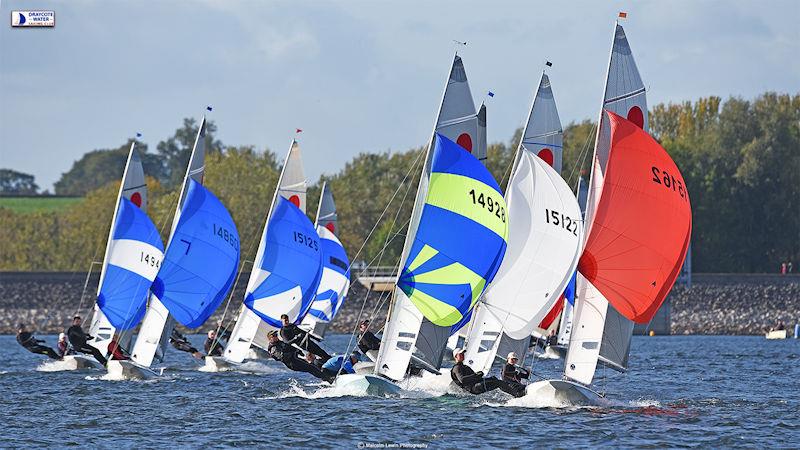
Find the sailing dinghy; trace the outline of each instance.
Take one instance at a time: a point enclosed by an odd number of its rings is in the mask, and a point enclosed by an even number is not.
[[[310,308],[323,272],[321,242],[317,230],[305,214],[306,198],[306,183],[299,144],[292,139],[266,220],[238,319],[221,357],[206,357],[206,364],[203,370],[216,371],[229,368],[233,364],[239,364],[251,357],[251,345],[266,350],[268,346],[267,332],[281,328],[280,315],[287,314],[293,323],[298,323]]]
[[[586,243],[578,266],[577,295],[569,348],[565,360],[564,379],[539,381],[528,386],[527,394],[565,404],[598,404],[600,398],[590,387],[598,362],[619,370],[626,370],[633,322],[646,323],[650,321],[670,291],[685,260],[691,233],[691,209],[686,184],[678,168],[668,154],[647,132],[647,112],[644,87],[622,26],[616,23],[602,108],[599,119],[586,213]]]
[[[98,286],[97,297],[89,327],[89,335],[95,337],[88,343],[107,355],[109,343],[114,339],[125,349],[132,338],[132,329],[142,320],[150,287],[160,266],[164,249],[158,230],[146,214],[147,200],[147,190],[141,158],[133,141],[130,147],[113,214]],[[68,370],[101,367],[94,358],[83,355],[69,355],[64,357],[64,365]]]
[[[480,161],[459,145],[438,133],[434,133],[432,144],[429,148],[407,235],[396,288],[373,374],[355,374],[339,375],[334,385],[347,391],[362,389],[369,393],[394,393],[400,388],[391,381],[401,381],[406,375],[423,318],[439,327],[450,328],[467,315],[494,277],[506,251],[506,238],[508,231],[506,206],[497,183]]]
[[[212,315],[232,286],[239,260],[239,238],[237,229],[229,213],[213,193],[203,186],[206,122],[205,116],[200,125],[181,190],[165,254],[151,289],[150,302],[138,336],[133,348],[130,361],[110,361],[108,365],[109,378],[145,378],[153,373],[149,368],[155,358],[163,362],[164,349],[176,321],[189,328],[198,328]]]
[[[465,361],[473,370],[489,373],[497,355],[512,351],[524,355],[527,351],[529,338],[534,329],[558,301],[578,263],[583,232],[580,210],[575,195],[553,166],[556,162],[560,165],[563,134],[548,76],[543,72],[515,159],[505,198],[508,205],[508,249],[495,279],[476,308],[466,343]],[[553,148],[557,150],[558,160],[554,159]],[[522,343],[522,348],[514,348],[517,342]]]

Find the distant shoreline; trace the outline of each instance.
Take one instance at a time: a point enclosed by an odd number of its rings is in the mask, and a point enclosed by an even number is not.
[[[783,275],[775,274],[693,274],[692,287],[675,286],[669,297],[671,313],[671,335],[761,335],[780,318],[791,331],[795,322],[800,320],[800,274]],[[24,322],[34,327],[39,334],[57,334],[65,328],[78,305],[86,276],[85,272],[0,272],[0,334],[14,334],[17,323]],[[351,333],[366,295],[365,315],[377,311],[372,321],[379,327],[383,324],[388,306],[387,296],[372,291],[367,297],[366,288],[354,281],[347,301],[330,328],[331,333]],[[98,277],[96,273],[89,280],[81,314],[87,317],[94,300]],[[233,320],[241,303],[245,283],[241,283],[233,295],[226,322]],[[206,332],[221,316],[224,306],[197,333]]]

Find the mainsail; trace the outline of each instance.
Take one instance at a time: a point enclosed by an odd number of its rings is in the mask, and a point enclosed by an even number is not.
[[[633,321],[649,320],[670,290],[685,257],[691,230],[691,211],[685,185],[679,171],[666,152],[647,133],[647,113],[644,89],[622,27],[616,24],[603,107],[601,112],[586,215],[587,231],[587,244],[579,266],[574,324],[565,365],[565,377],[586,384],[591,383],[598,359],[618,370],[626,370]]]
[[[95,338],[89,342],[105,354],[108,344],[118,330],[127,330],[138,324],[144,314],[149,287],[154,279],[163,257],[163,244],[157,230],[145,213],[147,204],[147,192],[141,158],[132,141],[124,171],[110,229],[98,289],[98,296],[88,333]],[[129,333],[117,338],[121,345],[126,347],[133,334]]]
[[[439,133],[434,133],[429,176],[422,176],[427,183],[416,226],[407,234],[406,244],[408,251],[402,261],[393,305],[384,333],[376,364],[376,371],[390,379],[399,380],[404,376],[414,349],[418,350],[417,333],[424,317],[433,325],[446,329],[458,322],[470,311],[496,274],[506,249],[507,223],[507,210],[498,185],[486,168],[473,156],[465,152],[463,148]]]
[[[143,366],[150,366],[155,358],[162,360],[168,343],[168,339],[174,325],[174,320],[170,317],[169,312],[157,296],[150,294],[150,301],[137,338],[131,352],[131,359],[136,363]],[[171,229],[170,236],[167,241],[167,248],[169,248],[185,202],[190,179],[202,185],[204,172],[206,125],[206,117],[202,118],[195,141],[181,189]]]
[[[273,200],[270,206],[246,290],[245,301],[224,351],[225,359],[239,363],[246,358],[251,345],[267,348],[267,332],[277,328],[281,313],[289,314],[291,322],[296,322],[305,312],[315,291],[309,285],[319,278],[320,259],[318,236],[309,220],[305,217],[306,199],[306,183],[299,144],[292,139],[281,173]],[[295,238],[294,232],[299,231],[291,227],[301,225],[305,226],[302,234],[317,242],[317,265],[292,267],[279,267],[277,258],[291,257],[295,254],[280,251]],[[281,216],[275,219],[276,224],[288,221],[280,230],[271,231],[272,222],[281,204]],[[289,274],[277,273],[272,281],[268,281],[272,272],[276,267],[280,270],[293,272]],[[252,309],[256,301],[266,309],[259,311]],[[275,283],[280,279],[285,280],[282,285]],[[299,212],[307,223],[300,221]],[[264,317],[270,317],[272,323],[268,322]]]
[[[508,250],[495,280],[488,290],[474,318],[467,341],[466,361],[476,370],[488,372],[504,338],[512,340],[526,340],[537,325],[559,298],[577,264],[581,247],[582,225],[579,206],[573,192],[551,165],[555,162],[553,149],[561,150],[562,132],[548,76],[543,74],[515,160],[515,165],[506,193],[509,212]]]
[[[317,336],[323,337],[328,326],[345,301],[350,285],[350,264],[345,250],[335,234],[337,230],[337,215],[332,192],[328,184],[323,182],[316,223],[316,229],[319,235],[323,261],[322,275],[315,295],[308,312],[304,317],[300,326]]]

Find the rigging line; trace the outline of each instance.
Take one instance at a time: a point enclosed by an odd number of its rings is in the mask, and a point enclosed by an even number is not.
[[[229,294],[222,316],[218,321],[215,333],[216,337],[209,349],[208,353],[211,354],[216,346],[220,344],[220,330],[222,329],[224,320],[235,292],[235,290],[240,280],[245,265],[248,263],[254,264],[254,262],[247,260],[243,260],[240,266],[239,272]]]
[[[569,185],[571,185],[572,178],[576,171],[579,171],[580,167],[582,167],[585,162],[586,157],[588,156],[588,152],[590,145],[590,141],[592,137],[596,134],[597,126],[596,124],[593,124],[588,135],[577,160],[578,164],[573,167],[567,179]],[[580,172],[577,173],[580,174]]]
[[[391,205],[398,193],[402,188],[408,178],[417,166],[422,155],[427,153],[426,149],[421,149],[400,184],[397,188],[376,222],[370,231],[348,267],[348,272],[353,264],[364,248]],[[351,335],[346,348],[348,352],[351,347],[353,339],[358,330],[358,321],[356,321],[353,332]],[[362,307],[359,313],[359,318],[364,310],[369,295],[367,295],[362,303]],[[336,375],[340,375],[343,364],[340,364],[339,370]],[[362,270],[362,274],[366,271],[366,267]],[[406,189],[410,189],[410,184]]]
[[[234,284],[232,288],[224,309],[222,317],[218,320],[216,331],[217,336],[219,336],[220,329],[224,326],[224,321],[231,301],[234,295],[237,286],[243,273],[245,264],[249,262],[253,265],[252,271],[255,267],[255,259],[258,255],[254,255],[254,259],[252,261],[245,259],[241,264]],[[248,248],[247,254],[251,254],[257,242],[260,242],[261,238],[261,234],[256,234],[260,239],[252,239]],[[266,228],[266,222],[272,210],[268,209],[263,220],[254,224],[253,226],[258,232],[258,224],[264,222]],[[216,339],[212,344],[211,349],[213,349],[219,343],[219,339]],[[236,319],[232,317],[230,325],[231,324],[235,325]],[[280,186],[276,186],[276,190],[280,190]]]

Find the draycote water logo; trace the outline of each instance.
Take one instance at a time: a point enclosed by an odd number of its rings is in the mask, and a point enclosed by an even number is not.
[[[45,11],[38,10],[34,11],[11,11],[11,23],[12,27],[55,27],[55,15],[54,11]]]

